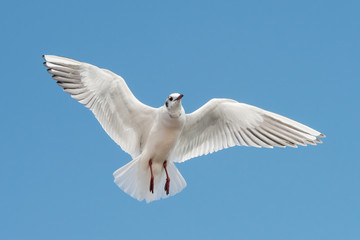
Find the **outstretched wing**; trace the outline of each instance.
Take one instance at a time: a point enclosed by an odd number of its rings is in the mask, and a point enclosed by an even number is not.
[[[123,79],[119,76],[108,70],[99,68],[93,65],[62,57],[50,55],[44,55],[43,58],[47,61],[43,64],[50,69],[47,70],[62,88],[74,98],[91,110],[109,136],[126,152],[134,158],[141,153],[141,146],[142,142],[148,133],[155,115],[155,109],[141,103],[132,93]]]
[[[170,159],[176,162],[182,162],[192,158],[237,145],[240,146],[248,146],[273,148],[273,146],[282,147],[288,146],[297,147],[297,144],[306,146],[308,144],[315,145],[322,142],[316,137],[325,137],[323,134],[295,121],[274,113],[229,99],[213,99],[194,112],[186,115],[186,123],[178,141],[171,155]]]

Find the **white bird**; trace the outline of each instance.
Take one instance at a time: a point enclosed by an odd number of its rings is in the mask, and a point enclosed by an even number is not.
[[[90,64],[63,57],[48,55],[44,55],[44,65],[48,67],[48,71],[61,87],[74,98],[91,110],[109,136],[126,152],[130,154],[133,160],[113,173],[115,179],[114,181],[123,191],[140,201],[144,200],[148,202],[177,194],[186,186],[186,182],[175,166],[173,162],[183,162],[195,157],[215,152],[235,145],[273,148],[273,146],[281,147],[302,145],[322,143],[317,137],[324,137],[326,136],[311,128],[283,116],[249,105],[229,99],[213,99],[191,114],[186,114],[181,104],[182,94],[173,93],[168,96],[164,105],[158,108],[153,108],[142,103],[133,95],[123,78],[106,69],[102,69]]]

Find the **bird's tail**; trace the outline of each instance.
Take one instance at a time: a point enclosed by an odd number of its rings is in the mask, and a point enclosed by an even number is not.
[[[113,173],[114,177],[114,181],[123,191],[139,201],[146,200],[146,202],[149,202],[177,194],[181,191],[186,187],[186,183],[184,179],[180,173],[177,169],[173,162],[168,162],[167,167],[168,172],[170,180],[170,191],[168,196],[164,189],[165,184],[166,180],[166,175],[164,169],[161,164],[153,163],[154,183],[154,193],[150,193],[150,183],[151,175],[149,166],[148,161],[142,161],[141,155],[137,158],[136,158],[124,166],[120,168]]]

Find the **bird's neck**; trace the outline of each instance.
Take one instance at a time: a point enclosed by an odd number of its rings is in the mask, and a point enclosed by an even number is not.
[[[182,107],[177,111],[168,111],[168,110],[164,108],[162,112],[161,110],[161,116],[160,116],[163,122],[164,120],[165,125],[183,125],[182,123],[186,122],[185,121],[185,115],[186,115],[184,110]]]
[[[169,114],[170,118],[179,118],[183,115],[185,114],[184,109],[183,110],[182,106],[177,107],[179,108],[173,109],[170,111],[168,111],[168,116]]]

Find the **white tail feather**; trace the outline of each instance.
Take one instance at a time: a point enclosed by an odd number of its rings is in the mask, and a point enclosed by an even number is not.
[[[177,169],[173,162],[168,162],[167,167],[168,172],[170,179],[170,190],[169,195],[166,195],[164,188],[166,180],[165,172],[163,168],[159,171],[154,171],[154,193],[151,193],[149,189],[150,185],[150,177],[151,179],[150,169],[147,164],[145,166],[140,156],[130,162],[124,166],[120,168],[113,173],[114,177],[114,181],[123,191],[139,201],[141,201],[145,199],[147,203],[152,201],[157,200],[171,196],[175,195],[181,191],[186,187],[186,183],[184,179],[180,173]]]

